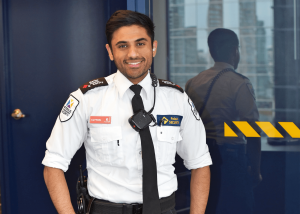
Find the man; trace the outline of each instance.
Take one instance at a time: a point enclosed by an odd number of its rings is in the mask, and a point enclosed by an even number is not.
[[[209,190],[210,174],[209,167],[211,160],[206,143],[204,126],[188,97],[180,87],[168,81],[160,80],[155,92],[149,71],[157,49],[157,41],[154,41],[154,26],[151,20],[145,15],[136,12],[120,10],[114,13],[108,21],[106,27],[106,34],[108,43],[106,46],[110,59],[114,61],[118,69],[116,73],[104,78],[98,78],[87,83],[71,94],[57,120],[51,135],[47,143],[47,149],[43,164],[45,165],[44,178],[52,200],[59,214],[74,213],[64,175],[73,156],[84,142],[86,150],[88,177],[88,194],[95,199],[91,207],[91,214],[106,213],[141,213],[145,214],[176,213],[174,209],[174,193],[177,188],[177,179],[172,165],[175,161],[175,151],[184,159],[186,167],[192,170],[191,187],[191,214],[204,214]],[[148,112],[154,106],[152,113],[158,124],[153,123],[137,132],[135,124],[129,124],[128,119],[144,110]]]
[[[240,130],[236,128],[232,121],[248,121],[260,133],[260,129],[253,123],[259,120],[259,115],[255,100],[255,96],[252,85],[247,77],[233,71],[237,69],[240,58],[239,49],[239,41],[237,35],[231,30],[219,28],[211,32],[208,38],[208,44],[211,55],[215,62],[213,67],[200,73],[195,77],[189,80],[186,85],[186,92],[194,102],[197,110],[198,110],[205,126],[207,137],[207,142],[213,162],[211,169],[211,186],[206,213],[209,214],[215,213],[230,214],[242,214],[252,213],[254,200],[252,187],[260,182],[261,178],[260,173],[260,138],[244,138]],[[238,136],[236,137],[224,137],[224,122],[230,126]]]

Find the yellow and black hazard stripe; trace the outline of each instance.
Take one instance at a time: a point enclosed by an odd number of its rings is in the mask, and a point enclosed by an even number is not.
[[[257,122],[259,121],[255,122],[268,137],[273,138],[284,138],[282,134],[269,122]],[[260,136],[248,122],[244,121],[232,121],[235,125],[245,136],[246,137],[260,137]],[[300,129],[292,122],[278,122],[285,131],[293,138],[300,138]],[[238,137],[236,133],[224,122],[224,136],[227,137]]]

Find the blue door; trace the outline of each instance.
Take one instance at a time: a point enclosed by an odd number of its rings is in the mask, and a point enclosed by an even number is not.
[[[109,60],[105,48],[106,41],[105,34],[105,24],[112,13],[119,9],[130,9],[146,13],[149,8],[149,0],[96,0],[82,1],[66,0],[62,1],[56,0],[51,1],[41,0],[1,0],[0,62],[1,66],[0,75],[1,98],[0,116],[1,120],[0,131],[0,154],[2,214],[33,213],[56,213],[45,185],[43,177],[43,166],[41,162],[44,156],[46,142],[50,134],[54,124],[63,104],[71,93],[88,80],[108,75],[116,70],[114,66]],[[82,147],[76,154],[66,175],[67,180],[74,207],[76,207],[76,199],[75,186],[78,175],[78,165],[84,163],[85,157],[84,150]],[[25,117],[18,120],[13,119],[11,115],[15,109],[20,109]]]

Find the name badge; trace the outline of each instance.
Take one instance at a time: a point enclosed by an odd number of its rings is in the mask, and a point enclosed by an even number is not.
[[[179,115],[157,115],[157,122],[158,126],[180,126],[181,124],[182,119],[183,117]]]
[[[90,123],[93,124],[111,124],[111,116],[90,116]]]

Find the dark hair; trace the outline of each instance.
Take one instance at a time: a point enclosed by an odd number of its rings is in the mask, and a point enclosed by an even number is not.
[[[153,44],[154,38],[154,29],[155,27],[151,19],[147,16],[141,13],[136,12],[128,10],[119,10],[115,12],[114,12],[107,22],[106,25],[106,35],[107,41],[110,47],[111,47],[111,42],[113,33],[120,28],[124,26],[138,25],[146,29],[148,35],[151,39],[152,44]]]
[[[215,62],[226,62],[231,59],[230,58],[236,49],[239,45],[239,41],[237,36],[235,32],[231,30],[223,28],[217,28],[210,33],[208,37],[208,44],[211,55]]]

